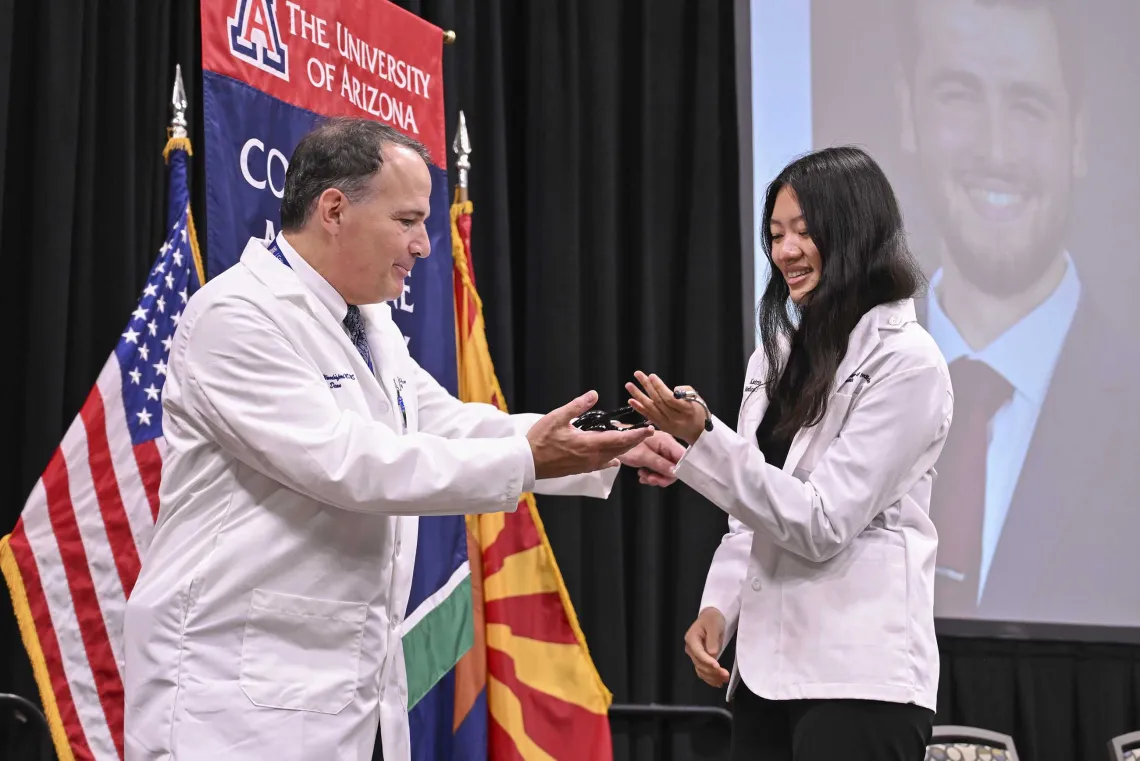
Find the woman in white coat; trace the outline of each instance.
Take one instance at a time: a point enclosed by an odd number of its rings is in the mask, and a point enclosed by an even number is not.
[[[694,390],[681,399],[656,376],[635,375],[640,385],[628,384],[633,406],[654,424],[691,445],[675,475],[729,514],[729,529],[711,563],[698,618],[686,635],[686,648],[700,677],[716,687],[728,680],[734,715],[731,758],[735,761],[813,761],[840,757],[848,761],[922,761],[932,728],[939,668],[933,616],[933,589],[937,536],[927,513],[935,466],[952,420],[953,397],[947,366],[935,342],[916,320],[913,299],[923,279],[907,249],[899,207],[886,176],[868,155],[855,148],[831,148],[804,156],[787,166],[767,189],[762,233],[773,272],[758,309],[763,346],[750,359],[736,432],[706,411]],[[731,678],[716,660],[735,631],[737,656]]]

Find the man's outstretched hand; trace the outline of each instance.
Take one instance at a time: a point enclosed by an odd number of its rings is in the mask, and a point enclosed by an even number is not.
[[[622,431],[604,431],[598,432],[582,431],[571,425],[571,421],[593,407],[597,401],[597,392],[590,391],[567,404],[548,413],[531,427],[527,434],[533,455],[536,479],[546,479],[592,472],[617,465],[622,458],[655,434],[649,427]]]

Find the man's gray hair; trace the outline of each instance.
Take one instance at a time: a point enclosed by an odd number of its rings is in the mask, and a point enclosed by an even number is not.
[[[384,162],[382,150],[385,145],[398,145],[413,149],[430,167],[432,158],[423,144],[390,126],[366,118],[340,117],[326,120],[302,138],[292,155],[286,175],[283,197],[280,208],[281,226],[284,231],[296,231],[305,225],[321,194],[328,189],[337,188],[352,201],[360,201],[366,194],[367,183],[382,167]]]

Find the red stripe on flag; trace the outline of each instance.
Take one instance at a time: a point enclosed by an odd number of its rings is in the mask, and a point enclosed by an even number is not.
[[[9,540],[9,545],[18,568],[37,636],[60,717],[68,742],[77,761],[92,761],[93,757],[77,713],[63,665],[61,652],[53,625],[33,552],[29,546],[22,519],[17,524]]]
[[[568,620],[560,595],[556,592],[549,592],[507,597],[485,603],[485,616],[487,624],[503,624],[509,626],[514,636],[552,643],[577,645],[577,638]]]
[[[90,573],[90,567],[70,497],[67,469],[61,450],[57,449],[44,473],[43,482],[46,494],[49,517],[67,579],[82,640],[108,727],[120,757],[123,757],[123,688],[120,675],[111,649],[101,608]]]
[[[91,475],[108,540],[124,592],[124,597],[129,597],[140,570],[140,560],[119,490],[119,485],[113,466],[107,432],[105,409],[101,395],[97,388],[90,396],[80,412],[87,434],[89,461]]]
[[[599,761],[612,758],[612,743],[607,716],[591,712],[582,707],[534,689],[518,680],[512,657],[499,649],[488,648],[488,672],[515,694],[521,705],[525,734],[537,745],[556,759],[591,759]]]
[[[524,499],[520,499],[515,513],[505,513],[504,526],[492,544],[483,550],[483,567],[484,579],[500,570],[506,557],[532,548],[542,544],[536,527],[531,517],[528,502]]]
[[[526,761],[517,748],[513,740],[507,732],[494,718],[489,718],[489,725],[488,740],[489,750],[488,761]]]
[[[465,256],[462,265],[467,272],[473,289],[475,285],[475,278],[471,250],[471,240],[472,218],[470,214],[465,213],[459,215],[456,219],[456,228],[462,243]],[[470,335],[478,314],[478,307],[472,293],[465,293],[464,297],[466,302],[467,330],[467,335]]]
[[[144,487],[151,509],[153,521],[157,521],[159,509],[159,492],[161,476],[162,459],[155,442],[151,440],[142,443],[134,447],[134,453]]]

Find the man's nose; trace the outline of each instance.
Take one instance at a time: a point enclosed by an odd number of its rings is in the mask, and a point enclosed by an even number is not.
[[[420,235],[415,239],[410,247],[410,251],[416,258],[425,258],[429,256],[431,251],[431,245],[430,238],[427,233],[425,225]]]

